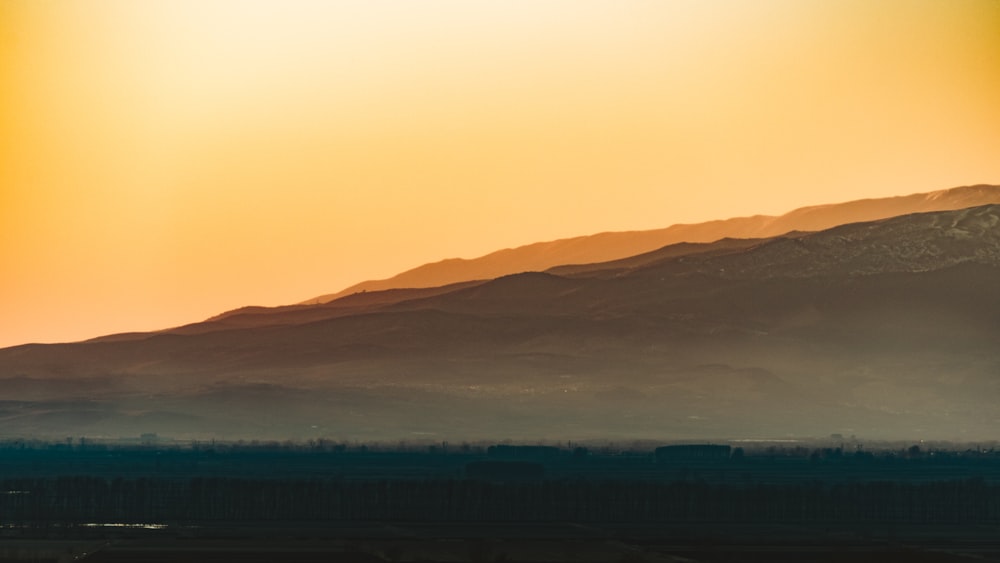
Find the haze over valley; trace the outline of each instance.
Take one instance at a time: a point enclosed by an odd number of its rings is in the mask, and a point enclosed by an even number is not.
[[[751,217],[644,232],[604,234],[513,249],[445,268],[446,262],[416,269],[451,285],[380,289],[362,284],[358,292],[287,307],[237,309],[198,323],[151,333],[125,333],[72,344],[14,346],[0,350],[1,432],[8,436],[132,436],[148,432],[176,438],[493,440],[802,438],[838,434],[875,439],[992,439],[1000,414],[995,398],[1000,390],[1000,323],[1000,187],[981,185],[903,197],[804,208],[780,217]],[[477,276],[499,256],[508,270],[486,280]],[[416,275],[408,271],[387,282],[391,286]]]

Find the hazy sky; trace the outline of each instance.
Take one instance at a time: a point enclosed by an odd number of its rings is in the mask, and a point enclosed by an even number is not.
[[[79,339],[112,332],[166,328],[246,304],[288,304],[445,257],[474,257],[504,247],[608,230],[646,229],[739,215],[778,214],[803,205],[927,191],[974,183],[1000,183],[1000,0],[504,1],[0,0],[0,345]]]

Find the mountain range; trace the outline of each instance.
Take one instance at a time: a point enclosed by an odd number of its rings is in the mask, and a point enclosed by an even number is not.
[[[566,264],[587,264],[624,258],[682,242],[711,242],[724,238],[758,238],[775,236],[794,231],[817,231],[848,223],[870,221],[911,213],[952,210],[993,203],[1000,203],[1000,191],[989,185],[976,185],[905,196],[859,200],[836,204],[803,207],[780,216],[757,215],[693,224],[678,224],[655,230],[623,232],[609,232],[532,244],[511,249],[500,250],[475,259],[452,258],[420,266],[387,279],[364,281],[337,292],[308,299],[305,304],[326,303],[352,293],[400,288],[436,287],[469,280],[488,279],[525,271],[540,271]]]
[[[602,239],[634,240],[668,232],[721,233],[754,228],[760,236],[683,241],[604,261],[577,261],[484,279],[456,279],[442,286],[356,291],[327,302],[274,308],[248,307],[185,326],[152,333],[112,335],[85,342],[0,348],[0,433],[12,436],[118,436],[152,432],[175,437],[492,440],[790,438],[838,434],[883,439],[993,439],[1000,409],[1000,186],[974,186],[912,196],[806,208],[778,218],[754,217],[640,233],[614,233],[535,245],[561,257],[574,246],[587,257]],[[872,215],[885,216],[876,220],[827,225],[832,220]]]

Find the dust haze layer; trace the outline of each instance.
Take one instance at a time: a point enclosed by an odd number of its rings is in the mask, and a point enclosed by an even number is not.
[[[796,232],[774,237],[672,245],[624,260],[559,268],[437,288],[358,293],[323,305],[237,310],[200,323],[158,333],[121,335],[72,344],[19,346],[0,350],[1,433],[22,436],[133,436],[147,431],[180,438],[489,439],[708,439],[824,436],[833,433],[870,438],[974,440],[993,437],[1000,415],[1000,356],[1000,205],[989,205],[959,210],[914,214],[809,233]]]
[[[432,287],[473,280],[491,279],[505,275],[529,271],[540,271],[566,264],[585,264],[619,259],[651,251],[664,246],[684,242],[710,242],[725,238],[757,238],[775,236],[792,231],[817,231],[848,223],[876,220],[910,213],[952,210],[1000,202],[1000,185],[975,185],[905,196],[859,200],[842,203],[804,207],[780,216],[757,215],[693,224],[679,224],[656,230],[624,232],[610,232],[532,244],[511,249],[500,250],[474,259],[453,258],[423,265],[387,279],[363,281],[339,292],[308,299],[305,304],[326,303],[352,293],[400,288]]]

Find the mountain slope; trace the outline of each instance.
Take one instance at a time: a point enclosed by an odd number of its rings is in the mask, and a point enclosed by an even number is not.
[[[421,436],[434,439],[739,438],[847,435],[904,439],[985,439],[993,436],[1000,417],[1000,322],[1000,205],[912,215],[766,239],[668,247],[631,259],[561,272],[519,274],[429,291],[358,295],[326,307],[336,314],[318,318],[304,308],[284,311],[281,323],[264,325],[244,319],[224,328],[157,333],[130,339],[0,349],[0,431],[8,435],[132,435],[143,432],[190,437],[396,439]]]
[[[303,302],[307,304],[325,303],[356,292],[403,288],[431,287],[471,280],[491,279],[505,275],[527,271],[540,271],[562,265],[602,262],[629,257],[680,242],[710,242],[725,238],[760,238],[776,236],[792,231],[817,231],[848,223],[868,221],[913,213],[952,210],[1000,202],[1000,186],[976,185],[907,196],[860,200],[837,204],[814,206],[797,209],[781,216],[752,216],[694,224],[680,224],[652,231],[612,232],[539,243],[499,251],[474,259],[450,259],[420,266],[384,280],[370,280],[349,287],[337,293],[320,296]]]

